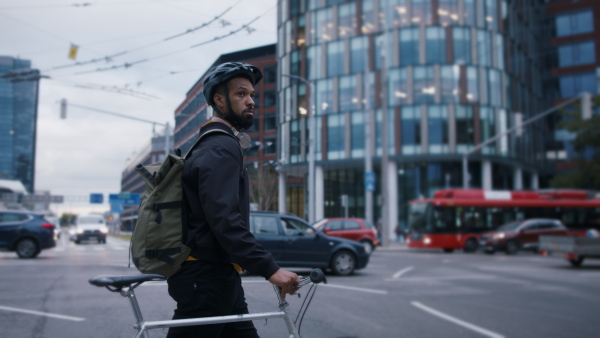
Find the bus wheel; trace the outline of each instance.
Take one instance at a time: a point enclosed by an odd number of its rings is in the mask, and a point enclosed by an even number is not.
[[[575,259],[569,259],[570,264],[575,267],[579,267],[582,263],[584,259],[584,257],[579,257]]]
[[[515,240],[510,240],[506,242],[506,253],[509,255],[513,255],[517,253],[519,249],[519,245],[517,241]]]
[[[463,250],[467,253],[472,253],[478,250],[478,242],[473,238],[469,238],[465,243]]]
[[[446,248],[442,250],[446,253],[451,253],[455,250],[453,249]]]

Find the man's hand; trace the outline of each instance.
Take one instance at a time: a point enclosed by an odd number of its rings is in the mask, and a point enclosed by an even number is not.
[[[300,279],[297,274],[283,269],[279,269],[268,279],[271,283],[276,285],[280,287],[281,293],[281,299],[284,300],[287,293],[288,294],[293,295],[298,289],[297,285],[300,283]]]

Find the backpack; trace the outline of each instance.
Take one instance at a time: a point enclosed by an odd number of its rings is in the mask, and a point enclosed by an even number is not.
[[[141,164],[137,165],[136,169],[146,183],[146,188],[142,196],[138,214],[138,218],[131,238],[130,251],[133,263],[141,273],[158,274],[169,277],[176,273],[189,255],[192,248],[186,245],[188,212],[184,206],[184,195],[182,185],[182,173],[185,161],[192,151],[206,135],[216,132],[224,133],[232,137],[233,136],[220,127],[203,132],[184,157],[177,148],[177,155],[169,154],[165,161],[153,163],[145,166]]]

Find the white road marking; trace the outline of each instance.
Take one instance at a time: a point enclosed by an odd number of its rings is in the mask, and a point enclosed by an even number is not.
[[[422,310],[434,315],[451,322],[489,337],[494,338],[503,338],[506,337],[496,332],[490,331],[470,323],[461,320],[443,313],[434,309],[428,307],[418,302],[412,301],[411,304],[416,307]]]
[[[389,293],[387,291],[379,290],[364,288],[345,286],[340,285],[324,284],[320,284],[326,287],[331,287],[336,288],[345,289],[370,293],[381,294],[385,295]]]
[[[30,310],[21,309],[17,308],[2,306],[0,306],[0,310],[4,310],[8,311],[24,313],[29,314],[54,318],[75,321],[83,321],[86,319],[85,318],[69,316],[49,313]]]
[[[400,277],[405,273],[410,271],[414,269],[412,268],[414,267],[410,266],[395,273],[392,277],[392,278],[396,279]]]

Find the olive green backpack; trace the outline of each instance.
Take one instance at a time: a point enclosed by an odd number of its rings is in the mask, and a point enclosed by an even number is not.
[[[146,183],[146,188],[143,194],[138,212],[138,218],[131,238],[130,251],[133,263],[141,273],[158,274],[169,277],[176,273],[189,255],[192,248],[186,245],[187,211],[184,205],[184,195],[182,185],[182,173],[185,161],[191,152],[205,136],[213,132],[220,132],[232,136],[223,129],[217,128],[206,131],[198,139],[183,158],[180,152],[176,155],[170,154],[164,161],[146,165],[139,164],[136,169]]]

